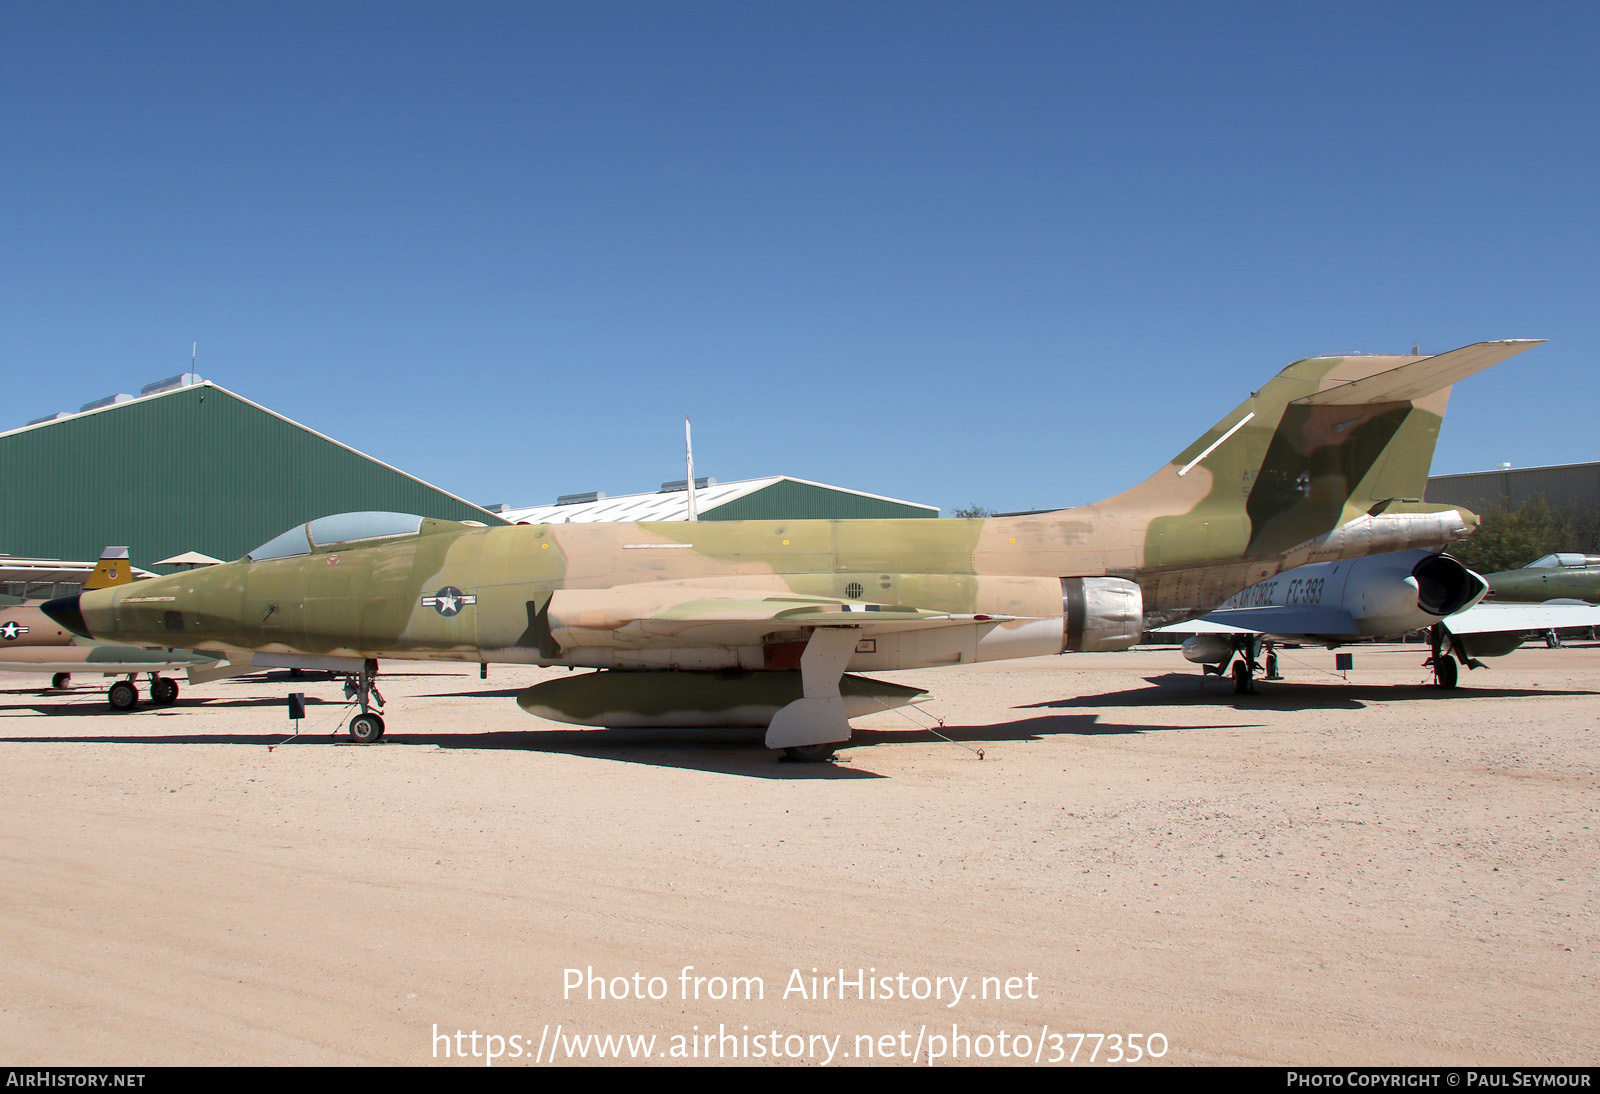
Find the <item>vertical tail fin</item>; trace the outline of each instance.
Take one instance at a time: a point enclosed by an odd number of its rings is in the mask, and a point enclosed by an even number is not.
[[[107,546],[103,551],[95,568],[83,584],[83,590],[95,590],[130,583],[133,579],[129,548],[125,546]]]
[[[1422,497],[1452,383],[1541,343],[1542,339],[1482,342],[1440,355],[1313,358],[1292,363],[1143,484],[1091,508],[1147,520],[1144,565],[1163,566],[1218,559],[1273,556],[1362,516],[1400,506],[1423,512]]]

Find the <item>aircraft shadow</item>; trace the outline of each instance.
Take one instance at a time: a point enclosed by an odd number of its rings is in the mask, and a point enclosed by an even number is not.
[[[256,747],[327,747],[376,748],[396,746],[428,746],[451,749],[492,749],[549,753],[758,778],[800,780],[877,779],[885,776],[850,763],[848,749],[862,742],[858,738],[840,752],[847,757],[836,763],[796,763],[764,748],[759,730],[525,730],[478,733],[390,732],[377,744],[357,744],[350,741],[342,719],[331,732],[324,722],[294,735],[286,721],[284,730],[265,733],[195,733],[183,726],[173,733],[152,733],[149,721],[138,723],[142,732],[90,735],[0,736],[0,744],[44,744],[55,743],[153,745],[223,744]],[[64,706],[61,714],[105,714],[105,709]],[[207,706],[253,705],[248,703],[214,703]],[[171,712],[175,708],[150,708],[149,712]],[[282,699],[255,705],[283,705]],[[132,719],[144,710],[127,712]]]
[[[834,763],[792,762],[764,747],[760,729],[572,729],[508,731],[478,734],[387,734],[385,740],[435,744],[442,748],[517,749],[663,767],[791,781],[883,778],[878,773],[853,765],[850,751],[864,742],[864,733],[857,731]]]
[[[1473,686],[1470,679],[1457,689],[1447,690],[1428,684],[1355,684],[1309,680],[1257,681],[1257,691],[1246,695],[1236,695],[1230,678],[1201,677],[1197,674],[1169,673],[1144,678],[1151,687],[1137,687],[1118,692],[1080,695],[1019,706],[1012,709],[1196,706],[1228,705],[1239,711],[1276,710],[1280,711],[1358,709],[1377,701],[1455,701],[1475,697],[1494,698],[1589,695],[1594,692],[1538,688],[1498,688]]]
[[[1035,741],[1054,736],[1101,736],[1134,735],[1163,732],[1189,732],[1236,728],[1262,728],[1262,724],[1249,722],[1178,726],[1104,722],[1094,714],[1044,715],[999,724],[941,727],[938,732],[958,745],[977,746],[985,744]],[[875,744],[874,736],[884,742],[929,736],[912,732],[875,734],[867,730],[857,730],[852,740]]]
[[[523,687],[512,687],[508,688],[483,690],[463,690],[435,693],[418,693],[417,698],[515,698],[527,689]]]

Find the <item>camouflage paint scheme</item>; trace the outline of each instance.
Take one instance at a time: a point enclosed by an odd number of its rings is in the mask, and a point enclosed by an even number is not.
[[[39,604],[18,601],[0,606],[0,669],[4,669],[7,661],[15,659],[11,652],[28,647],[53,647],[81,645],[82,639],[44,614]],[[128,583],[133,580],[127,547],[106,547],[95,567],[84,580],[83,589],[88,590],[107,588]]]
[[[86,633],[142,643],[359,659],[394,658],[530,663],[657,671],[802,670],[804,694],[774,718],[767,739],[776,748],[847,740],[838,684],[842,672],[901,669],[1129,646],[1145,625],[1201,615],[1238,590],[1290,566],[1444,544],[1467,534],[1477,521],[1469,512],[1420,501],[1452,383],[1538,343],[1484,342],[1435,357],[1316,357],[1291,364],[1145,482],[1102,502],[1043,515],[993,519],[605,523],[486,527],[423,518],[414,534],[314,545],[307,555],[226,564],[51,603],[53,615]]]
[[[0,672],[39,674],[67,677],[74,673],[132,676],[139,673],[153,674],[216,664],[216,657],[179,650],[152,650],[141,646],[93,641],[76,635],[43,613],[41,605],[23,603],[0,607]],[[128,584],[133,580],[127,547],[107,547],[83,586],[85,590],[106,589]],[[169,693],[176,698],[176,687]]]
[[[9,657],[11,652],[24,648],[68,646],[81,639],[44,614],[37,603],[17,603],[0,608],[0,665]]]
[[[1492,600],[1515,602],[1539,602],[1555,599],[1574,599],[1593,603],[1600,602],[1600,556],[1573,553],[1547,556],[1524,568],[1485,575],[1491,589],[1489,596]]]

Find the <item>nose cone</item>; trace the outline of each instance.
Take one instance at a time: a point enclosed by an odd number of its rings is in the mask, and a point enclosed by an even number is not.
[[[92,637],[85,623],[80,607],[81,593],[50,600],[41,606],[43,613],[61,626],[78,635],[87,638]]]

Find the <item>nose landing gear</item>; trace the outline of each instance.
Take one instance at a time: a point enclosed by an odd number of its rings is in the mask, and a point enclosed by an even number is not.
[[[380,709],[385,701],[375,685],[375,679],[378,673],[378,662],[373,659],[366,659],[360,673],[346,678],[345,683],[345,698],[358,698],[362,713],[354,717],[349,724],[349,732],[352,741],[358,743],[373,743],[381,739],[385,730],[384,721],[379,711],[372,709],[374,699]]]

